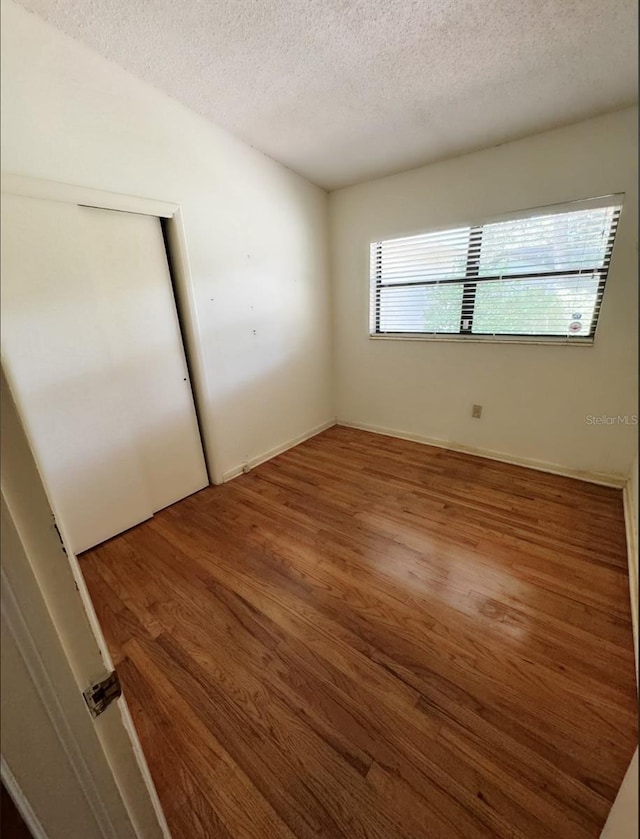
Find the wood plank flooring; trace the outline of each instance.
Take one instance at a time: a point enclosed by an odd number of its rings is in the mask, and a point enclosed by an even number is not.
[[[598,837],[635,747],[637,710],[621,491],[345,428],[335,427],[223,486],[207,488],[83,556],[81,565],[117,667],[174,839],[283,839],[321,837],[364,839],[487,837],[575,839]]]

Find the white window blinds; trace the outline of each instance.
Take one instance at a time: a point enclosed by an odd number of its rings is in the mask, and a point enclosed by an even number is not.
[[[576,342],[593,340],[603,297],[623,196],[615,195],[601,199],[535,210],[488,223],[426,233],[414,236],[371,243],[371,335],[441,335],[526,338],[562,338]]]

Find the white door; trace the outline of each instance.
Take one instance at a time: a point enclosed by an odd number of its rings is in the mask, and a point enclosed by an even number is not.
[[[6,372],[45,483],[60,521],[64,523],[74,551],[79,553],[150,517],[153,512],[207,485],[207,477],[171,289],[159,220],[148,216],[91,209],[68,203],[11,195],[3,195],[2,290],[2,354]]]
[[[151,509],[155,512],[207,485],[207,476],[166,256],[160,220],[152,216],[110,210],[79,207],[85,239],[90,248],[92,273],[99,307],[119,380],[124,388],[140,456]]]
[[[1,421],[2,551],[2,778],[16,800],[36,838],[61,839],[167,839],[169,833],[124,697],[112,703],[98,718],[92,719],[82,697],[82,690],[114,669],[78,566],[61,524],[59,537],[48,500],[3,372],[0,397]]]

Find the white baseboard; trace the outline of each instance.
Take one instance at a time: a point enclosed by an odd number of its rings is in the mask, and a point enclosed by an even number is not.
[[[626,531],[630,594],[636,670],[636,678],[639,682],[639,664],[638,611],[639,605],[638,594],[638,524],[635,517],[636,513],[633,502],[631,488],[631,480],[624,485],[623,494],[624,514]]]
[[[638,536],[634,518],[635,514],[631,499],[630,482],[618,475],[571,469],[560,465],[531,459],[517,457],[504,453],[472,447],[415,434],[362,423],[356,423],[333,418],[294,438],[268,451],[249,460],[247,466],[251,469],[263,463],[335,425],[343,426],[477,456],[497,461],[520,466],[615,488],[623,488],[624,511],[628,550],[630,591],[636,664],[636,673],[638,677]],[[245,463],[223,473],[223,483],[231,480],[245,471]]]
[[[222,476],[222,481],[226,482],[238,476],[243,473],[248,469],[252,469],[276,456],[322,432],[336,424],[336,419],[332,418],[323,423],[298,436],[287,441],[257,456],[248,460],[246,464],[241,464],[231,469],[224,472]]]
[[[10,795],[17,809],[32,835],[34,839],[48,839],[47,835],[32,808],[29,802],[25,797],[19,785],[5,759],[1,757],[0,774],[3,783]]]
[[[335,424],[343,426],[410,441],[506,463],[525,467],[549,473],[581,480],[610,487],[621,488],[625,485],[626,479],[620,475],[585,471],[573,469],[557,464],[531,459],[518,457],[506,453],[478,448],[439,439],[397,430],[361,423],[356,423],[338,418]]]
[[[164,839],[172,839],[172,835],[170,830],[154,783],[148,765],[147,761],[125,697],[123,694],[118,700],[118,704],[124,726],[129,735],[133,749],[136,755],[139,767]]]

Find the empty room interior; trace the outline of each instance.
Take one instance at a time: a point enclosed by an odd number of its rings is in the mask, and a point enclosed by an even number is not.
[[[638,12],[636,0],[397,0],[152,0],[2,0],[2,826],[4,839],[539,839],[629,839],[638,835]]]

